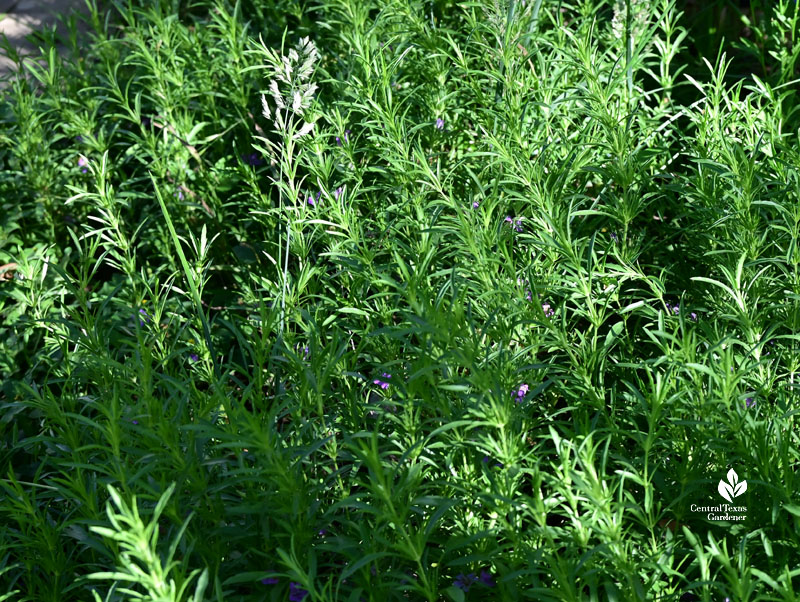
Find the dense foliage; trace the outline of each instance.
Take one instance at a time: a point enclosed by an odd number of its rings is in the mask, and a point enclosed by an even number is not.
[[[68,52],[56,53],[52,34],[42,36],[42,61],[25,63],[0,91],[0,601],[469,600],[795,600],[800,589],[800,444],[797,427],[800,306],[800,173],[797,3],[791,0],[693,3],[670,0],[238,0],[129,0],[93,10],[87,34],[73,34]],[[730,468],[748,485],[733,505],[747,507],[744,520],[718,520],[692,507],[717,505]]]

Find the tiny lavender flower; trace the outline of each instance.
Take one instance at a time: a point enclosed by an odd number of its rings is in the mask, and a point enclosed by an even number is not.
[[[337,201],[341,195],[343,191],[343,189],[342,187],[338,187],[334,192],[334,197]]]
[[[311,194],[308,195],[307,199],[307,203],[312,206],[316,206],[316,205],[319,200],[321,195],[321,191],[319,191],[315,197]]]
[[[344,141],[345,143],[349,143],[349,134],[352,130],[346,129],[344,133]],[[341,137],[337,136],[335,138],[337,145],[338,146],[342,146],[342,141]]]
[[[488,587],[494,587],[495,585],[491,574],[489,571],[482,569],[480,573],[479,579],[480,583]]]
[[[521,384],[518,389],[514,394],[516,395],[516,402],[519,403],[522,401],[527,394],[529,389],[529,384]]]
[[[80,156],[78,160],[78,166],[82,168],[81,171],[83,173],[87,173],[88,171],[87,167],[88,165],[88,161],[85,157],[81,156]]]
[[[261,583],[265,585],[275,585],[279,583],[279,579],[274,577],[272,578],[265,578],[261,580]]]
[[[442,118],[437,118],[436,121],[435,125],[436,129],[441,130],[439,131],[443,130],[444,126],[444,122]]]
[[[145,324],[148,320],[149,316],[146,311],[142,308],[143,309],[139,309],[139,314],[141,315],[140,320],[140,326],[144,326]]]
[[[479,206],[479,202],[477,201],[473,201],[472,206],[473,209],[477,209]]]
[[[523,232],[522,223],[522,218],[512,218],[507,215],[504,221],[514,228],[518,232]]]
[[[528,285],[528,280],[526,279],[524,280],[518,277],[517,282],[518,286],[523,286],[527,287]],[[526,287],[525,292],[525,294],[526,300],[531,301],[532,299],[532,294],[530,289]]]
[[[475,573],[470,573],[466,575],[462,574],[457,575],[453,585],[458,588],[468,593],[471,586],[478,582],[478,579]]]
[[[389,388],[389,383],[385,381],[378,379],[373,380],[373,384],[379,385],[381,389],[386,390]],[[382,378],[386,378],[387,379],[391,378],[391,374],[386,373],[382,373]]]
[[[490,460],[489,456],[488,455],[483,457],[483,463],[488,464]],[[496,467],[503,468],[504,465],[502,463],[498,462],[493,465]]]
[[[192,352],[189,356],[189,358],[192,362],[196,362],[199,361],[199,357],[197,354],[193,353]]]
[[[257,166],[262,165],[263,161],[257,153],[253,153],[247,154],[246,153],[241,155],[242,160],[247,164],[251,166]]]
[[[673,306],[668,303],[666,303],[666,308],[668,312],[677,315],[680,313],[680,304],[677,303]]]
[[[542,303],[542,309],[546,317],[552,317],[555,313],[554,311],[548,303],[544,303],[543,305]]]
[[[292,602],[299,602],[305,599],[308,594],[308,591],[300,587],[300,584],[291,581],[290,586],[290,593],[289,600]]]
[[[746,404],[745,404],[747,408],[755,406],[755,402],[753,398],[749,397],[747,398],[746,399]]]
[[[180,201],[184,200],[184,195],[181,189],[178,189],[174,194]]]

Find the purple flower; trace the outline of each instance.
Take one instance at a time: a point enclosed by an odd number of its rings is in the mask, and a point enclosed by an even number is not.
[[[334,192],[334,197],[337,201],[341,195],[343,191],[343,189],[342,187],[338,187]]]
[[[512,218],[507,215],[504,221],[514,228],[518,232],[523,232],[522,223],[522,218]]]
[[[307,198],[307,204],[311,205],[312,206],[316,206],[316,205],[320,198],[321,194],[322,191],[319,191],[315,198],[310,192]]]
[[[349,143],[349,133],[352,131],[348,129],[346,129],[344,134],[344,138],[346,143]]]
[[[473,201],[472,206],[473,209],[477,209],[479,206],[479,202],[477,201]]]
[[[516,402],[518,403],[522,402],[524,398],[527,394],[529,390],[529,385],[522,383],[519,387],[512,395],[516,395]]]
[[[140,319],[140,326],[144,326],[145,324],[148,320],[149,316],[146,311],[142,308],[143,309],[139,309]]]
[[[488,464],[490,460],[489,456],[487,455],[482,459],[483,463]],[[498,462],[493,465],[496,467],[503,468],[504,465],[502,463]]]
[[[316,205],[320,198],[321,194],[322,191],[319,191],[315,197],[311,194],[308,195],[307,199],[307,203],[312,206],[316,206]]]
[[[478,582],[478,579],[475,573],[470,573],[466,575],[462,574],[458,574],[453,584],[456,587],[464,591],[468,593],[471,586]]]
[[[189,356],[189,358],[192,362],[196,362],[199,361],[199,357],[197,354],[193,353],[192,352]]]
[[[444,122],[442,118],[437,118],[435,124],[436,129],[441,130],[439,131],[443,130],[444,126]]]
[[[137,425],[140,423],[136,420],[132,420],[132,422],[131,420],[132,424]]]
[[[75,137],[75,141],[79,143],[83,143],[84,141],[84,139],[82,135],[78,135]]]
[[[555,312],[553,308],[547,303],[543,303],[542,305],[542,309],[546,317],[550,317],[554,316]]]
[[[87,168],[89,162],[88,161],[84,156],[80,156],[78,160],[78,166],[82,168],[81,171],[83,173],[87,173],[88,169]]]
[[[746,401],[746,406],[747,408],[755,406],[755,401],[752,397],[748,397],[745,401]]]
[[[374,379],[373,384],[379,385],[381,389],[386,390],[389,388],[389,383],[380,379]],[[382,373],[382,378],[386,378],[387,379],[391,378],[391,374],[386,373]]]
[[[694,321],[696,322],[698,318],[696,313],[695,312],[691,312],[690,314],[690,318]]]
[[[253,153],[247,154],[246,153],[241,155],[242,160],[247,164],[251,166],[257,166],[262,165],[263,161],[257,153]]]
[[[274,577],[270,578],[265,578],[261,580],[261,583],[265,585],[275,585],[279,583],[279,579]]]
[[[479,580],[480,583],[488,587],[494,587],[495,585],[491,574],[489,571],[482,569],[480,573]]]
[[[291,581],[290,586],[290,593],[289,600],[292,602],[299,602],[303,600],[308,595],[308,591],[300,587],[300,584]]]
[[[178,200],[182,201],[183,199],[184,201],[184,195],[182,190],[180,189],[178,189],[174,194],[174,196],[177,196]]]
[[[615,232],[611,232],[610,235],[611,239],[616,242],[618,241],[618,237],[616,233]]]

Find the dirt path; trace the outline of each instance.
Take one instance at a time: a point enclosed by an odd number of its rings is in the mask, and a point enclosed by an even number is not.
[[[87,13],[85,0],[0,0],[0,34],[4,34],[8,39],[11,45],[19,51],[21,55],[27,55],[38,52],[36,45],[25,39],[32,33],[52,26],[58,22],[59,18],[64,19],[74,11]],[[13,62],[4,56],[0,56],[0,78],[6,76],[14,67]],[[64,25],[59,25],[59,32],[65,33]]]

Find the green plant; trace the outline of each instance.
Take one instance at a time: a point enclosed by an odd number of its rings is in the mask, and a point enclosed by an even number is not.
[[[42,62],[21,63],[0,95],[0,600],[356,601],[443,600],[794,600],[799,589],[797,383],[800,366],[800,180],[794,83],[797,3],[575,0],[562,2],[499,0],[134,1],[114,3],[108,18],[91,2],[85,38],[75,33],[59,53],[52,36],[42,38]],[[721,497],[717,485],[732,469],[748,485]],[[747,512],[698,510],[733,500]]]

